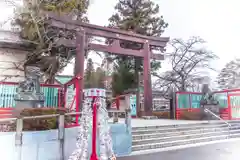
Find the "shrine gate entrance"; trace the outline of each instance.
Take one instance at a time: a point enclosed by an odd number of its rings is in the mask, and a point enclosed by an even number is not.
[[[84,71],[84,63],[85,55],[88,50],[92,50],[97,51],[114,54],[121,55],[126,55],[130,56],[139,57],[143,59],[143,66],[144,88],[144,115],[152,114],[152,92],[151,75],[150,68],[151,70],[150,61],[151,59],[162,60],[165,58],[162,54],[157,54],[153,53],[153,49],[157,49],[163,52],[169,39],[168,37],[156,37],[144,36],[139,34],[135,34],[131,32],[122,31],[122,30],[105,27],[79,22],[80,21],[71,20],[71,17],[65,16],[60,17],[52,13],[46,13],[48,16],[48,22],[52,27],[65,31],[76,32],[76,39],[72,38],[72,39],[64,37],[59,39],[56,46],[63,46],[67,47],[76,48],[75,68],[76,76],[83,77]],[[100,44],[96,44],[89,42],[89,38],[94,36],[108,39],[110,39],[112,43],[104,45]],[[81,92],[79,97],[77,97],[76,105],[79,106],[81,105],[83,92],[83,81],[79,81],[79,85]],[[120,44],[125,43],[130,43],[128,42],[136,44],[139,46],[138,49],[125,48]],[[140,111],[140,99],[137,95],[137,112]]]

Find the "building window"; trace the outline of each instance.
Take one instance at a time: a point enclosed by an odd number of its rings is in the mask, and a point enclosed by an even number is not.
[[[164,111],[169,110],[170,106],[170,104],[169,100],[168,100],[164,98],[160,98],[156,99],[153,99],[153,111]]]

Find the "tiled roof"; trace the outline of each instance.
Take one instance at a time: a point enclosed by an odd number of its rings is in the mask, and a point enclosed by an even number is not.
[[[4,30],[0,30],[0,42],[4,42],[17,43],[22,43],[23,45],[24,41],[19,37],[19,33],[17,32],[8,31]]]
[[[24,40],[19,37],[19,32],[8,31],[4,30],[0,30],[0,47],[9,48],[19,49],[28,50],[32,50],[28,47],[31,43],[28,42]]]

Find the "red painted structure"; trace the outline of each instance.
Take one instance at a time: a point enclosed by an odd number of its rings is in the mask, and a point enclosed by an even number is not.
[[[73,86],[71,87],[75,88],[75,95],[70,105],[71,106],[66,106],[66,102],[64,102],[64,108],[67,108],[71,111],[76,112],[80,112],[80,108],[77,106],[80,106],[80,99],[76,97],[80,97],[81,93],[82,91],[83,93],[83,89],[81,87],[80,89],[79,81],[82,81],[82,78],[79,76],[77,76],[73,78],[66,83],[64,85],[64,101],[66,100],[67,92],[68,87]],[[75,118],[75,123],[67,126],[68,127],[79,126],[79,115],[76,115]],[[72,105],[76,104],[75,105],[75,106]],[[73,108],[74,106],[75,110]]]
[[[50,90],[45,93],[43,90],[44,94],[45,100],[46,101],[50,102],[49,104],[48,103],[44,103],[46,104],[45,107],[48,108],[62,108],[66,109],[67,108],[74,112],[80,112],[79,107],[80,101],[78,97],[82,91],[82,90],[79,86],[79,81],[83,80],[82,79],[81,77],[77,76],[75,77],[63,85],[47,84],[40,84],[41,88],[46,88],[44,89],[50,88],[57,89],[57,97],[53,97],[52,93],[54,93]],[[8,105],[0,106],[3,108],[0,108],[0,118],[9,118],[12,116],[12,112],[14,108],[14,99],[13,99],[15,92],[15,90],[18,85],[18,83],[14,82],[0,82],[1,89],[4,86],[13,86],[14,88],[10,89],[13,91],[10,93],[6,93],[5,100],[10,102],[6,103]],[[75,96],[70,106],[66,106],[66,101],[65,103],[67,89],[69,86],[73,86],[74,89],[75,87]],[[73,122],[72,124],[65,126],[68,127],[79,126],[79,115],[76,115],[75,118],[75,122]],[[52,103],[52,102],[49,101],[57,101],[57,103]],[[9,99],[9,94],[11,94],[11,99]],[[76,105],[75,108],[73,105],[75,104]],[[74,111],[73,107],[74,108],[76,109]],[[3,98],[2,95],[1,98]]]
[[[222,98],[225,100],[219,99],[220,104],[220,117],[225,120],[238,120],[240,119],[240,89],[232,89],[230,90],[225,90],[214,92],[214,97],[215,95],[217,99],[217,95],[222,94]],[[176,92],[176,119],[181,119],[181,115],[184,113],[189,112],[200,112],[200,106],[198,107],[192,107],[192,102],[190,98],[191,95],[197,95],[201,96],[201,93],[193,92]],[[177,95],[184,95],[189,96],[189,106],[187,106],[184,108],[179,107],[179,96]],[[237,99],[235,98],[239,99],[239,101],[235,102],[233,101]]]
[[[201,93],[197,92],[176,92],[176,97],[175,95],[176,101],[175,99],[176,105],[176,110],[175,115],[176,113],[176,119],[181,119],[181,115],[185,112],[198,112],[201,110],[198,108],[193,108],[191,105],[190,95],[192,94],[195,95],[201,95]],[[186,106],[186,108],[179,108],[179,99],[178,95],[188,95],[189,97],[189,106]]]
[[[97,136],[97,107],[98,107],[96,102],[96,98],[98,97],[92,97],[93,99],[93,114],[92,121],[93,125],[92,126],[92,153],[90,159],[91,160],[98,160],[96,148]]]
[[[10,118],[12,114],[13,108],[0,108],[0,118]]]
[[[52,13],[46,13],[49,19],[48,23],[52,26],[60,29],[72,31],[76,32],[77,38],[76,40],[62,38],[59,40],[57,45],[62,46],[62,45],[67,47],[76,48],[77,50],[75,61],[76,74],[83,76],[84,72],[84,56],[87,50],[92,50],[111,53],[116,54],[132,56],[139,57],[143,58],[144,64],[143,62],[144,68],[143,74],[144,80],[144,114],[152,114],[152,91],[150,69],[150,59],[164,60],[164,56],[161,54],[154,54],[152,51],[153,48],[158,48],[163,52],[169,39],[168,37],[151,37],[120,30],[111,28],[105,27],[84,23],[77,21],[71,20],[71,18],[67,16],[59,16]],[[106,38],[112,40],[112,43],[105,45],[90,43],[88,41],[89,36],[94,36]],[[125,48],[121,47],[121,43],[128,41],[140,44],[141,47],[138,50],[129,48]],[[83,80],[79,84],[80,88],[83,88]],[[137,109],[140,109],[139,102],[137,102]],[[79,96],[81,102],[83,96]]]
[[[215,92],[215,94],[226,94],[226,97],[227,103],[226,107],[225,107],[221,109],[221,113],[220,115],[222,119],[229,120],[240,120],[240,89],[230,89],[226,90]],[[233,100],[238,100],[237,103]],[[236,112],[239,115],[235,116]],[[235,98],[237,99],[234,99]]]

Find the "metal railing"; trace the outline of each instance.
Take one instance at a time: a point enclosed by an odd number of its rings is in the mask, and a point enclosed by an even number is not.
[[[23,132],[23,127],[24,121],[22,120],[32,119],[36,119],[51,118],[58,117],[58,139],[60,143],[59,148],[60,156],[60,160],[64,160],[64,145],[65,127],[65,116],[69,116],[80,115],[83,113],[81,112],[70,112],[72,113],[58,114],[44,115],[36,116],[32,116],[16,118],[6,118],[0,119],[0,124],[4,122],[16,122],[16,126],[15,143],[16,151],[17,155],[17,159],[15,160],[22,160],[22,148],[23,140],[22,142]],[[126,116],[125,118],[125,122],[127,129],[128,132],[130,128],[128,127],[131,127],[131,118],[129,113],[127,112],[125,112]],[[124,112],[118,111],[111,111],[110,112],[118,113],[122,113]]]
[[[24,121],[22,120],[32,119],[36,119],[49,118],[58,117],[58,139],[60,143],[59,152],[60,150],[60,160],[63,160],[64,158],[64,140],[65,122],[65,116],[68,115],[79,115],[82,113],[80,112],[74,112],[76,113],[58,114],[46,115],[34,116],[15,118],[8,118],[0,119],[0,122],[7,122],[12,121],[10,122],[16,121],[16,126],[15,143],[16,151],[17,155],[17,159],[15,160],[22,160],[22,147],[23,141],[22,143],[23,129],[23,125]]]
[[[227,124],[230,129],[231,125],[231,124],[226,121],[219,116],[214,113],[210,110],[206,108],[203,110],[207,113],[209,113],[218,119],[222,121],[226,124]]]

